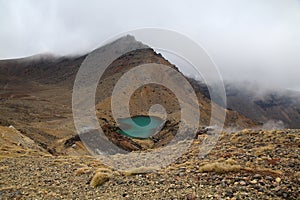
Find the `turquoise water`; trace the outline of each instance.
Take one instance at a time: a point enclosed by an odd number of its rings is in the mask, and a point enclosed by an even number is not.
[[[164,122],[162,118],[151,116],[134,116],[136,117],[122,119],[118,119],[118,122],[120,126],[119,134],[120,133],[129,137],[134,138],[148,138],[156,133],[162,126]]]

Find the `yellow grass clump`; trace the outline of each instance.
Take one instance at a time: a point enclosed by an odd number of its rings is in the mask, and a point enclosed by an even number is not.
[[[266,151],[273,151],[275,147],[275,145],[270,144],[268,145],[255,148],[252,149],[252,152],[253,150],[255,156],[264,155]]]
[[[228,160],[221,162],[216,162],[204,164],[204,165],[199,167],[199,172],[214,172],[219,173],[232,172],[241,171],[239,170],[243,169],[241,165],[236,164],[237,162],[232,159],[228,159]]]
[[[158,168],[156,167],[147,167],[141,166],[143,167],[133,168],[128,170],[123,173],[127,176],[128,176],[140,174],[144,174],[153,172],[158,170]]]
[[[91,168],[89,167],[80,167],[82,168],[78,168],[75,172],[75,174],[76,176],[84,174],[91,172]]]
[[[96,171],[96,173],[99,172],[105,173],[112,174],[112,173],[111,169],[107,168],[100,167],[102,168],[98,168]]]
[[[110,179],[111,175],[111,174],[106,173],[102,172],[96,172],[96,173],[93,177],[90,183],[91,186],[93,187],[97,187],[102,185]]]

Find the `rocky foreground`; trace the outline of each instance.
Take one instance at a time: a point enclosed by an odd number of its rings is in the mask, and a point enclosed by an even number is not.
[[[54,156],[45,153],[37,154],[31,154],[26,151],[17,150],[14,154],[4,154],[9,148],[2,145],[0,151],[2,155],[0,159],[0,199],[190,199],[300,199],[300,141],[299,130],[283,130],[273,131],[245,130],[240,132],[228,133],[223,133],[218,143],[210,153],[203,158],[199,158],[199,147],[205,135],[200,135],[198,139],[194,141],[189,151],[169,166],[154,172],[150,172],[146,169],[135,169],[125,172],[119,172],[106,167],[92,157],[78,157]]]

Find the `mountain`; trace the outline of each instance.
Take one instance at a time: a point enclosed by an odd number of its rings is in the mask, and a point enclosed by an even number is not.
[[[300,92],[293,91],[289,90],[279,89],[265,89],[258,85],[251,85],[251,87],[247,86],[244,84],[235,84],[231,83],[226,85],[227,101],[228,108],[235,110],[253,120],[262,123],[266,123],[270,121],[279,122],[281,121],[286,128],[300,128]]]
[[[6,60],[0,61],[0,125],[12,125],[18,129],[22,133],[53,154],[68,154],[75,155],[85,153],[86,151],[83,146],[79,144],[76,138],[77,132],[75,131],[72,113],[72,90],[76,74],[87,55],[62,57],[50,56],[37,56],[29,58]],[[121,38],[95,50],[101,52],[113,47],[118,49],[118,47],[127,48],[137,47],[141,49],[126,53],[109,65],[102,77],[97,88],[96,101],[97,115],[99,119],[99,123],[109,129],[108,137],[122,137],[114,132],[117,125],[112,116],[110,105],[112,92],[115,85],[120,78],[124,74],[138,65],[150,63],[161,63],[171,68],[181,74],[177,67],[165,59],[162,55],[157,53],[149,47],[137,41],[131,36],[126,36]],[[132,116],[148,114],[148,110],[153,104],[160,103],[164,106],[168,113],[166,126],[166,130],[171,130],[180,121],[180,108],[175,95],[165,87],[158,85],[149,84],[136,90],[130,101],[130,107]],[[230,126],[234,125],[242,128],[255,126],[256,123],[235,111],[227,110],[226,126]],[[208,125],[210,118],[211,106],[211,102],[200,90],[196,90],[197,97],[200,105],[201,119],[199,126],[203,126]],[[155,145],[163,145],[169,141],[173,136],[171,131],[166,131],[167,133],[160,134],[161,141]],[[137,145],[141,148],[145,145],[145,141],[140,141],[129,139],[129,143],[125,145],[130,149]],[[171,74],[167,74],[165,80],[170,80]],[[71,146],[77,142],[77,148],[71,148]],[[196,83],[191,82],[194,88],[198,87]],[[148,141],[148,143],[152,147],[154,142]],[[72,145],[66,141],[73,141]],[[169,81],[171,85],[173,81]]]
[[[267,129],[280,128],[290,128],[295,129],[300,128],[300,92],[279,88],[276,89],[253,83],[246,82],[248,83],[240,82],[229,81],[225,82],[225,86],[227,105],[227,109],[230,110],[236,111],[242,115],[258,123],[262,127]],[[207,85],[200,81],[190,78],[188,79],[196,86],[196,90],[203,94],[206,97],[210,99],[209,90]]]

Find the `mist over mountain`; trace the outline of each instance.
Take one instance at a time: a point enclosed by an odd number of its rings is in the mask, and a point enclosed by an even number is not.
[[[281,88],[267,88],[254,83],[251,84],[247,83],[226,83],[227,103],[227,107],[237,111],[254,120],[258,122],[265,123],[271,120],[276,121],[281,121],[285,127],[290,128],[300,128],[300,92]]]
[[[281,87],[277,88],[273,86],[268,86],[254,82],[247,82],[233,81],[225,82],[227,109],[234,110],[257,122],[262,125],[266,124],[266,127],[270,127],[269,125],[273,123],[275,128],[277,122],[278,127],[293,128],[300,128],[300,92],[292,90],[285,89]],[[201,81],[190,78],[193,83],[198,85],[197,89],[201,91],[207,98],[210,98],[209,88],[206,84]]]

